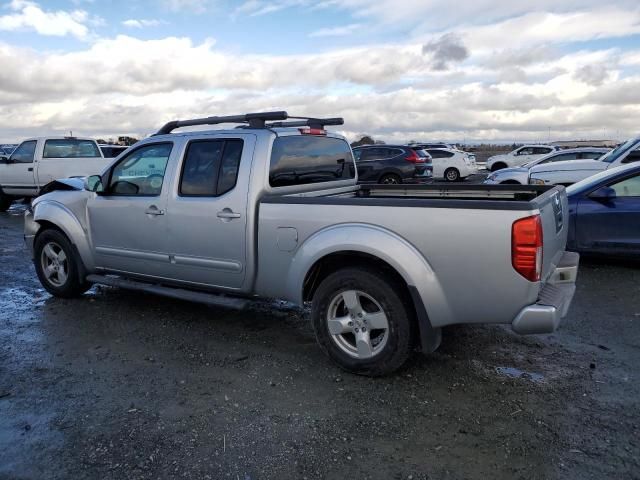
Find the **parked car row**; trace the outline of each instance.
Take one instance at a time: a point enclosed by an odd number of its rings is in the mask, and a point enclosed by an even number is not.
[[[464,179],[478,172],[474,157],[460,150],[454,148],[434,147],[428,144],[390,145],[371,145],[354,147],[353,151],[357,167],[359,182],[364,183],[397,184],[402,183],[424,183],[432,179],[454,182]]]

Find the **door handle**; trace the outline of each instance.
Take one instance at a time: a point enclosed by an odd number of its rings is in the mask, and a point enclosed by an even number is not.
[[[29,170],[27,171],[32,172],[33,171],[33,167],[31,167],[27,169]]]
[[[145,212],[146,214],[151,215],[157,216],[166,214],[165,213],[164,210],[159,209],[154,205],[150,205]]]
[[[233,219],[240,218],[242,214],[233,212],[230,208],[226,208],[221,211],[217,212],[217,217],[223,219]]]

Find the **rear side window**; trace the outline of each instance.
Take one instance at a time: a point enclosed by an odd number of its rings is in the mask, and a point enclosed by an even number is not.
[[[243,141],[238,139],[230,140],[197,140],[189,143],[183,164],[179,190],[180,196],[219,196],[233,189],[236,184],[239,166],[243,148]]]
[[[538,155],[544,155],[552,152],[553,150],[549,148],[540,147],[536,147],[534,148],[533,149],[533,154]]]
[[[19,145],[16,149],[12,154],[10,158],[14,161],[20,163],[31,163],[34,161],[34,157],[36,145],[36,140],[26,141]]]
[[[46,140],[45,142],[43,154],[43,158],[76,158],[101,157],[100,152],[95,142],[89,140],[69,139]]]
[[[355,179],[355,167],[350,147],[346,141],[336,138],[320,136],[295,135],[276,138],[273,145],[270,165],[269,182],[272,187],[279,187]]]
[[[604,153],[602,152],[585,152],[581,153],[580,158],[585,159],[597,159],[604,155]]]
[[[429,154],[435,159],[442,158],[449,158],[455,155],[451,152],[450,152],[443,150],[428,150]]]

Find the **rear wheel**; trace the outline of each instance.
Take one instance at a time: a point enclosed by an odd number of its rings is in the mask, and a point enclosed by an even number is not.
[[[12,198],[2,193],[0,193],[0,212],[4,212],[8,210],[12,203]]]
[[[403,182],[402,181],[401,177],[395,174],[386,174],[381,177],[379,181],[380,184],[400,184]]]
[[[41,283],[46,290],[53,295],[65,298],[72,298],[81,295],[91,287],[90,283],[79,280],[81,264],[70,242],[62,232],[52,229],[47,229],[36,237],[34,248],[34,263],[37,274]]]
[[[459,171],[455,168],[448,168],[444,173],[444,177],[446,181],[453,182],[460,180],[460,175]]]
[[[329,357],[343,369],[352,373],[371,376],[378,376],[391,373],[403,365],[409,356],[412,348],[412,330],[415,314],[408,298],[398,292],[397,285],[392,286],[388,277],[381,272],[363,267],[352,267],[342,269],[330,275],[321,282],[313,297],[312,310],[313,327],[319,344]]]
[[[491,172],[494,172],[501,169],[507,168],[507,166],[506,164],[501,162],[497,162],[491,166]]]

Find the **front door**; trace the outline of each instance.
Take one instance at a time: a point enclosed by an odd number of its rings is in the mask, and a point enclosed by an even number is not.
[[[640,253],[640,174],[623,179],[608,186],[616,192],[615,198],[607,199],[586,198],[579,201],[576,229],[579,247],[590,250],[606,253]]]
[[[172,142],[160,142],[135,148],[110,169],[109,173],[104,176],[105,191],[88,201],[88,212],[92,244],[97,266],[106,270],[155,277],[170,276],[170,266],[168,250],[166,205],[171,173],[171,169],[167,168],[171,155],[177,155]]]
[[[38,193],[35,183],[34,169],[35,165],[34,160],[37,143],[37,140],[28,140],[19,145],[9,158],[7,162],[0,165],[0,186],[5,194],[15,196],[34,196]]]
[[[214,134],[191,138],[185,147],[183,159],[177,171],[170,195],[168,215],[168,237],[174,279],[201,285],[240,288],[244,280],[246,272],[246,235],[248,210],[247,195],[250,182],[252,157],[256,136],[248,134],[226,135],[222,136]]]

